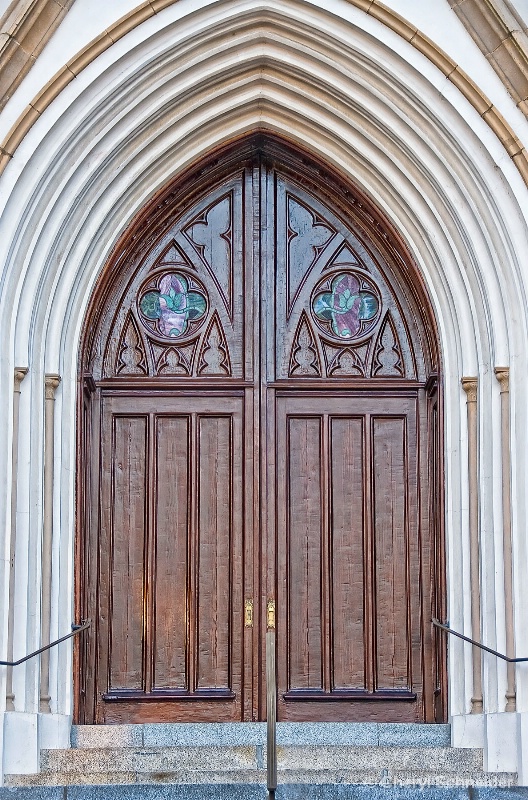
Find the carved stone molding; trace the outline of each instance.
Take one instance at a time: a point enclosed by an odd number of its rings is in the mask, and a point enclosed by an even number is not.
[[[509,368],[505,367],[496,367],[494,371],[501,388],[501,393],[509,392]]]
[[[61,381],[61,376],[54,374],[49,374],[45,376],[45,400],[55,400],[55,393]]]
[[[514,162],[524,181],[528,186],[528,152],[505,119],[467,74],[438,46],[408,21],[378,0],[349,0],[350,3],[376,19],[403,38],[433,63],[459,90],[480,115],[498,138]],[[6,167],[18,146],[39,117],[67,85],[87,66],[116,42],[143,22],[178,0],[146,0],[93,40],[57,72],[33,99],[19,117],[0,145],[0,176]],[[460,3],[450,0],[458,6],[474,0],[464,0]],[[524,100],[518,105],[524,112]]]
[[[0,110],[5,106],[35,62],[38,56],[73,4],[74,0],[33,0],[29,3],[18,0],[9,5],[7,11],[0,21]]]
[[[467,395],[467,403],[476,403],[477,399],[478,378],[464,377],[461,381],[463,388]]]
[[[14,392],[20,393],[21,389],[21,384],[24,378],[28,373],[28,368],[24,367],[16,367],[14,371]]]
[[[528,29],[522,19],[518,17],[511,5],[503,0],[448,0],[454,11],[501,80],[521,111],[528,116]]]

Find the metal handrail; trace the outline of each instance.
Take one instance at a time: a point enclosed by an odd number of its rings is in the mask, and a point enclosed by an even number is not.
[[[91,620],[86,620],[77,625],[72,623],[72,632],[56,640],[21,658],[15,661],[6,661],[0,660],[0,666],[7,666],[11,667],[16,666],[27,661],[33,657],[38,655],[47,650],[76,635],[89,628],[91,624]]]
[[[520,658],[511,658],[464,635],[450,628],[450,626],[442,623],[438,619],[433,618],[431,623],[435,626],[471,644],[476,646],[485,651],[490,653],[503,660],[509,663],[515,663],[528,662],[528,657]]]

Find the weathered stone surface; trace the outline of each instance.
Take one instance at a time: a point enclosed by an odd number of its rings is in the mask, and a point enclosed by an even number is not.
[[[85,786],[30,788],[0,788],[0,800],[213,800],[266,800],[267,793],[264,785],[245,783],[233,784],[209,783],[189,785],[184,783],[177,785],[151,785],[119,786],[115,785]],[[331,783],[311,784],[288,783],[279,785],[276,794],[276,800],[527,800],[528,788],[500,788],[434,787],[367,785],[351,785]]]
[[[41,766],[43,771],[54,772],[118,772],[122,771],[149,772],[166,772],[185,769],[200,771],[209,770],[227,770],[256,767],[257,763],[255,746],[237,747],[205,747],[125,748],[52,750],[42,751]]]
[[[98,726],[72,726],[71,747],[78,748],[192,746],[249,745],[264,745],[266,740],[266,723],[160,723],[156,724]],[[446,747],[450,745],[450,726],[400,723],[292,723],[285,722],[277,724],[277,743],[283,745],[329,745],[415,747]]]

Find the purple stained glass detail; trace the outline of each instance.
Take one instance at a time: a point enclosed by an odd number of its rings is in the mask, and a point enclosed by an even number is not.
[[[182,273],[170,273],[162,276],[159,281],[157,290],[153,289],[143,293],[138,306],[144,318],[156,324],[158,332],[164,336],[174,338],[182,336],[186,333],[190,321],[194,320],[198,321],[205,316],[207,304],[204,294],[196,289],[189,290],[189,281]]]
[[[312,308],[315,316],[319,321],[329,323],[332,334],[341,339],[352,339],[366,332],[365,328],[372,328],[367,324],[370,322],[374,323],[379,311],[379,302],[375,294],[361,285],[360,280],[353,272],[340,273],[333,279],[329,290],[316,294],[312,303]]]

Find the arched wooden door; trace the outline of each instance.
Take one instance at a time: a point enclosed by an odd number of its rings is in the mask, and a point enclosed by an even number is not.
[[[180,180],[153,203],[125,236],[101,279],[88,316],[82,360],[82,412],[80,416],[78,610],[95,623],[79,654],[77,719],[86,722],[263,719],[263,648],[268,600],[276,603],[279,720],[436,720],[445,715],[444,654],[435,649],[429,621],[443,601],[436,343],[426,298],[400,243],[359,195],[301,155],[271,139],[258,138],[225,151]]]

